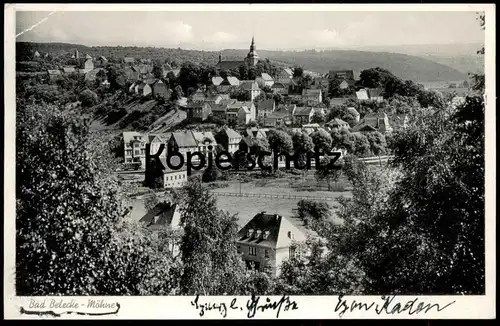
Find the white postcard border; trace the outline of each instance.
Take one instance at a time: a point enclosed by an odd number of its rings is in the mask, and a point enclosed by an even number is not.
[[[432,309],[428,312],[409,315],[407,311],[397,314],[377,314],[376,310],[356,309],[344,313],[341,318],[335,308],[339,301],[338,296],[291,296],[289,300],[297,302],[298,310],[281,311],[279,319],[347,319],[390,318],[405,319],[409,318],[430,319],[490,319],[496,317],[495,302],[496,274],[495,266],[496,260],[496,193],[495,189],[496,181],[496,134],[495,103],[496,97],[495,54],[495,5],[475,4],[436,4],[430,5],[418,4],[324,5],[320,4],[306,5],[243,4],[237,5],[190,5],[122,4],[118,5],[72,4],[8,4],[4,6],[5,28],[4,36],[5,50],[4,74],[5,78],[5,113],[4,210],[4,315],[6,319],[26,319],[57,318],[20,314],[21,307],[28,309],[32,298],[15,296],[15,111],[15,11],[126,11],[135,10],[148,11],[152,10],[185,11],[193,10],[202,11],[366,11],[480,11],[486,12],[485,39],[486,104],[485,130],[486,134],[486,185],[486,233],[485,237],[486,253],[486,296],[399,296],[393,299],[391,307],[399,303],[403,305],[416,298],[415,309],[419,302],[438,304],[442,307],[454,301],[450,306],[440,312]],[[194,297],[182,296],[172,297],[35,297],[36,301],[47,300],[49,309],[59,313],[72,309],[50,308],[50,300],[69,302],[76,300],[82,305],[91,300],[104,300],[109,303],[117,302],[121,305],[117,314],[92,317],[88,315],[62,314],[59,318],[64,319],[84,318],[117,319],[219,319],[224,318],[218,310],[206,311],[203,317],[192,304]],[[245,305],[250,297],[235,297],[241,310],[235,309],[229,310],[225,319],[246,319],[248,311]],[[343,297],[348,302],[380,303],[384,300],[377,296]],[[202,297],[199,302],[224,302],[229,307],[233,297]],[[276,309],[263,312],[257,312],[252,319],[269,319],[276,318]],[[77,310],[91,313],[102,309],[82,309]],[[277,301],[282,297],[268,297]],[[261,304],[267,297],[261,297]]]

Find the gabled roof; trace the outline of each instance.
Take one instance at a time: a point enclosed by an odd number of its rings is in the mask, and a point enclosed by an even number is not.
[[[133,131],[129,131],[131,132],[123,132],[123,137],[124,143],[128,143],[136,139],[136,138],[141,141],[145,140],[144,139],[144,137],[141,133]]]
[[[135,58],[131,57],[124,57],[124,62],[127,63],[133,63],[135,62]]]
[[[159,227],[165,227],[168,225],[174,228],[178,227],[180,224],[180,216],[177,204],[172,204],[168,202],[161,202],[163,203],[158,203],[155,207],[145,214],[140,220],[140,222],[145,223],[146,227],[153,229]]]
[[[270,87],[273,88],[286,88],[289,86],[285,85],[285,83],[281,82],[280,82],[276,82]]]
[[[309,116],[313,110],[313,108],[309,107],[297,107],[295,110],[294,115],[299,116]]]
[[[239,86],[240,84],[240,80],[239,82],[238,78],[232,76],[228,76],[226,79],[226,81],[229,85],[234,86]]]
[[[195,139],[198,144],[203,144],[207,141],[214,145],[215,147],[216,141],[212,133],[213,132],[193,132],[193,135]]]
[[[253,217],[238,233],[238,238],[237,242],[241,243],[259,245],[272,248],[285,248],[290,246],[294,240],[300,242],[306,239],[305,235],[284,217],[274,214],[267,214],[262,212]],[[253,231],[249,237],[249,230]],[[257,238],[257,231],[261,232]],[[267,238],[262,237],[267,234]]]
[[[373,97],[378,97],[382,96],[383,90],[384,89],[376,88],[370,88],[368,89],[368,93],[371,99]]]
[[[222,77],[218,76],[214,77],[212,77],[212,84],[216,86],[218,86],[225,80]]]
[[[99,60],[104,61],[108,61],[107,58],[103,57],[105,56],[101,56],[100,55]]]
[[[226,134],[228,138],[242,138],[242,137],[239,133],[234,130],[230,128],[226,128],[222,130],[226,133]]]
[[[336,78],[349,80],[354,80],[354,74],[353,70],[331,70],[328,74],[329,78]]]
[[[257,82],[253,81],[240,81],[240,83],[239,85],[241,89],[249,91],[248,90],[254,91],[252,90],[258,90],[260,89]]]
[[[53,75],[57,75],[61,74],[61,71],[59,70],[47,70],[48,74]]]
[[[325,125],[330,126],[337,126],[348,125],[348,123],[340,119],[336,118],[333,119],[325,124]]]
[[[273,81],[273,79],[270,75],[266,73],[262,73],[261,76],[264,81]]]
[[[348,111],[354,114],[354,115],[359,117],[360,115],[358,111],[353,107],[347,107],[347,111]]]
[[[227,108],[227,104],[210,104],[212,112],[226,112]]]
[[[267,99],[258,103],[258,108],[259,110],[268,111],[272,111],[275,107],[275,103],[274,99]]]
[[[176,132],[173,132],[171,136],[175,138],[174,139],[179,147],[197,147],[197,143],[196,140],[193,135],[192,131],[180,131]]]
[[[293,71],[292,69],[288,68],[284,68],[283,70],[292,77],[294,72]]]
[[[366,89],[361,89],[358,91],[356,91],[356,96],[358,100],[368,100],[369,98],[368,93]]]

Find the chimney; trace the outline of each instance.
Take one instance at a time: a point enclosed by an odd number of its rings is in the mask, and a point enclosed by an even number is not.
[[[259,239],[262,233],[262,231],[260,230],[256,230],[256,237],[255,235],[256,239]]]
[[[253,229],[249,229],[247,232],[247,236],[248,238],[252,238],[252,237],[254,230]]]

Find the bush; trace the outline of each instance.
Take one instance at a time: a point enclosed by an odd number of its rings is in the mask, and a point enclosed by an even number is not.
[[[329,209],[329,205],[323,202],[318,202],[310,200],[300,200],[297,205],[298,207],[298,215],[306,224],[306,219],[309,219],[321,221],[326,220],[329,214],[330,207]]]
[[[202,182],[211,182],[215,181],[220,180],[222,176],[222,172],[218,169],[212,166],[212,167],[207,168],[204,172],[202,176]]]
[[[94,92],[88,89],[87,89],[80,93],[79,97],[79,101],[81,102],[83,107],[89,107],[94,105],[97,104],[98,100],[98,95]]]

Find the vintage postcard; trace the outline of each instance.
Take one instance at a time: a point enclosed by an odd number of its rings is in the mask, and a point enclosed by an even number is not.
[[[4,316],[10,319],[495,319],[496,263],[495,6],[486,4],[408,5],[383,4],[371,5],[183,5],[8,4],[4,6],[5,25]]]

